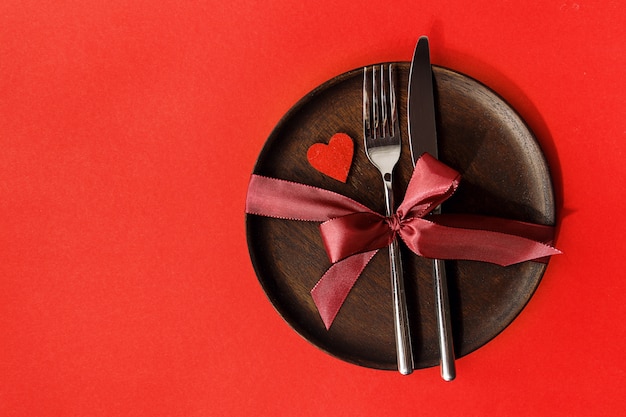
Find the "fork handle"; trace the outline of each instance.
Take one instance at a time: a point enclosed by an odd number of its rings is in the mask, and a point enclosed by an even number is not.
[[[411,338],[408,316],[408,310],[406,300],[405,289],[400,252],[397,238],[394,238],[389,247],[389,255],[391,275],[394,328],[395,339],[396,343],[397,361],[398,370],[403,375],[411,374],[414,368]],[[387,216],[390,216],[393,211],[394,204],[392,180],[392,175],[391,173],[383,175],[383,180],[385,187],[385,199]]]
[[[405,289],[402,271],[400,253],[397,239],[394,239],[389,246],[389,256],[391,268],[392,292],[395,337],[396,341],[397,361],[398,369],[401,374],[406,375],[412,373],[414,366],[413,362],[412,347],[408,317],[408,311],[406,302]]]

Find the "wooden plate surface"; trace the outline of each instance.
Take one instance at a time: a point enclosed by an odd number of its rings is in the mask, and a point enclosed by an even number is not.
[[[552,225],[555,221],[553,188],[546,161],[533,134],[515,111],[496,94],[478,82],[462,74],[435,65],[434,72],[440,159],[463,174],[459,191],[443,205],[443,212],[481,214]],[[258,278],[271,303],[294,330],[319,348],[343,360],[366,367],[389,370],[397,369],[393,329],[390,278],[387,253],[382,249],[365,270],[349,295],[330,330],[326,330],[313,303],[309,292],[330,265],[319,234],[317,223],[282,220],[246,215],[246,222],[249,251]],[[369,162],[364,154],[362,132],[362,68],[341,75],[325,83],[300,100],[283,118],[270,135],[258,159],[253,173],[312,185],[338,192],[356,200],[384,214],[383,186],[378,172]],[[447,270],[455,351],[457,358],[466,355],[490,341],[514,320],[532,296],[546,268],[545,264],[529,262],[506,267],[471,261],[447,261]],[[402,249],[416,369],[438,365],[438,353],[431,262]],[[325,176],[310,166],[306,157],[307,150],[314,143],[327,142],[334,133],[345,132],[355,140],[355,154],[351,171],[345,184]],[[398,78],[400,82],[399,107],[403,138],[402,156],[395,173],[396,202],[401,201],[412,169],[407,133],[406,106],[409,63],[400,62]]]

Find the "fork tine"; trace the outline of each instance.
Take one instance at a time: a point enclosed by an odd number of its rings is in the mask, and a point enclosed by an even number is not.
[[[386,68],[385,65],[378,65],[370,67],[364,67],[363,94],[363,128],[364,136],[373,139],[380,139],[389,138],[400,133],[397,109],[396,83],[395,66],[390,63]]]
[[[391,64],[389,66],[389,85],[390,97],[391,119],[391,124],[390,122],[391,130],[391,135],[399,135],[400,133],[399,121],[397,111],[396,91],[395,86],[396,79],[395,70],[395,65]]]
[[[372,69],[372,80],[373,78],[372,87],[372,103],[373,125],[373,138],[376,139],[381,136],[380,121],[380,80],[379,69],[376,65]]]
[[[385,75],[385,68],[382,64],[380,67],[380,79],[381,101],[380,105],[381,109],[381,135],[384,139],[390,135],[389,126],[389,79]]]
[[[366,66],[364,69],[363,94],[363,127],[364,137],[367,138],[372,136],[371,111],[370,86],[372,85],[372,81],[370,72]]]

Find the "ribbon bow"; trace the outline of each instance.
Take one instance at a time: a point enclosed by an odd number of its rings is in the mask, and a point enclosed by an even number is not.
[[[348,294],[363,270],[378,250],[389,245],[395,236],[399,236],[411,251],[420,256],[437,259],[451,259],[483,261],[505,266],[529,260],[538,260],[561,252],[550,245],[554,231],[554,227],[485,216],[450,214],[427,215],[455,192],[459,185],[460,174],[428,154],[423,154],[416,164],[404,198],[393,217],[386,217],[347,197],[330,191],[307,185],[255,175],[251,177],[246,204],[246,213],[284,219],[321,222],[320,230],[326,251],[332,264],[310,292],[326,327],[330,327]]]

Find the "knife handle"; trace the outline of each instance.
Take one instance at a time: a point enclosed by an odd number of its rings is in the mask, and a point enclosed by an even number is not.
[[[444,261],[436,258],[433,262],[433,270],[435,294],[435,300],[439,340],[441,377],[446,381],[452,381],[456,376],[455,362],[453,340],[451,326],[447,281]]]
[[[397,362],[399,372],[403,375],[407,375],[413,372],[414,367],[413,360],[412,347],[408,316],[408,310],[406,301],[404,281],[402,271],[400,253],[397,239],[394,239],[389,247],[389,256],[391,268],[392,292],[394,320],[394,329],[396,342]]]

